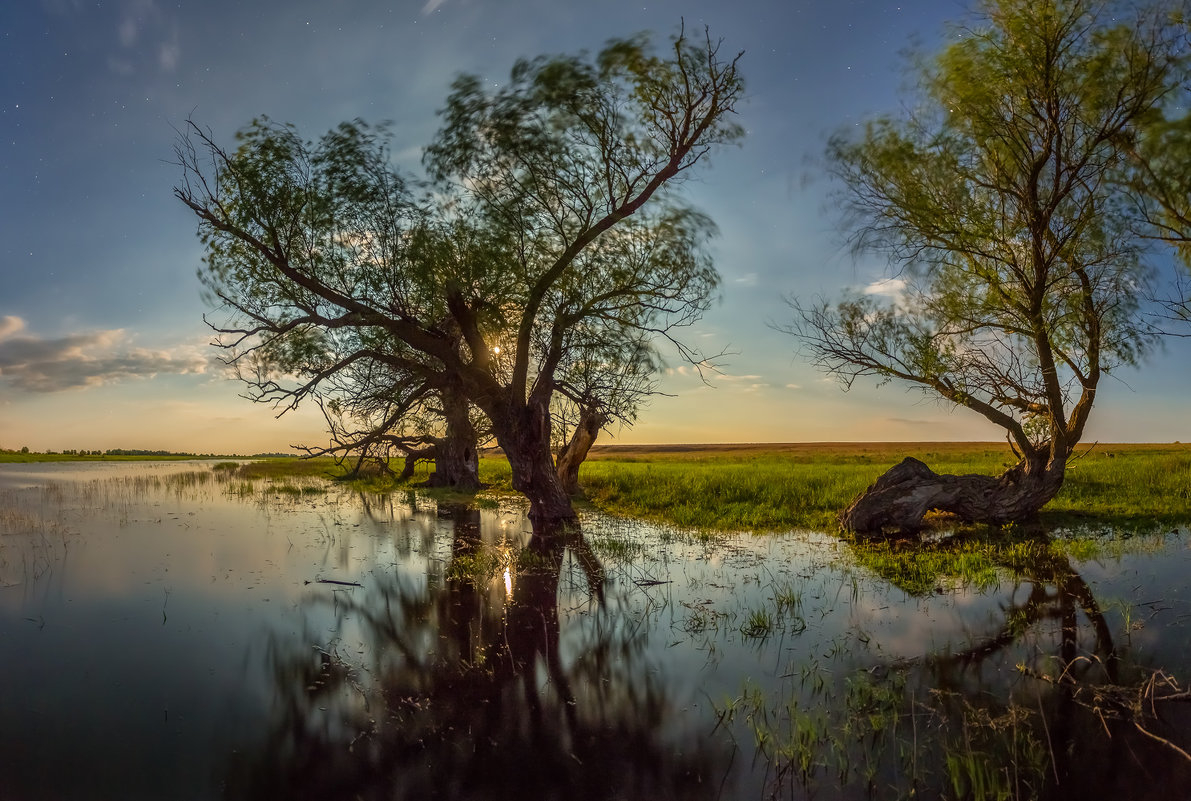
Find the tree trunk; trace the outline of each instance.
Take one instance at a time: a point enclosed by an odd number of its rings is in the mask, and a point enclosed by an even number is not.
[[[551,426],[549,410],[540,404],[530,402],[522,405],[501,404],[492,408],[489,415],[497,441],[507,457],[511,467],[513,488],[523,494],[530,502],[530,517],[535,532],[547,537],[577,522],[570,496],[565,490],[555,468],[551,446]]]
[[[999,477],[980,475],[938,475],[917,459],[907,458],[884,474],[841,514],[841,524],[844,529],[860,534],[873,535],[894,532],[911,532],[922,529],[924,516],[931,511],[953,514],[964,521],[997,524],[1028,519],[1057,494],[1064,480],[1066,456],[1053,455],[1048,459],[1043,456],[1029,455]]]
[[[477,436],[470,417],[470,407],[466,398],[459,392],[444,390],[442,394],[443,412],[446,423],[446,436],[435,443],[435,468],[425,484],[432,487],[445,487],[465,491],[479,490],[481,486],[478,476],[478,459]]]
[[[608,419],[597,407],[582,407],[580,417],[570,439],[557,455],[556,467],[559,478],[565,492],[570,495],[578,495],[581,491],[578,480],[580,466],[584,462],[602,427],[607,423]]]
[[[436,448],[432,446],[422,449],[408,450],[404,458],[404,467],[398,477],[398,481],[408,481],[414,474],[418,461],[427,461],[436,459]]]

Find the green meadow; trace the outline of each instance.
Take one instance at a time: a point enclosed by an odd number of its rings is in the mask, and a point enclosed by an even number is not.
[[[590,504],[601,511],[684,527],[714,530],[779,531],[793,529],[835,530],[837,513],[881,474],[907,456],[917,457],[938,473],[999,473],[1016,461],[1007,446],[989,443],[833,443],[829,444],[711,446],[653,448],[608,446],[598,449],[582,468],[581,480]],[[1049,527],[1069,525],[1101,525],[1114,528],[1140,528],[1191,521],[1191,446],[1182,444],[1093,445],[1069,464],[1066,482],[1059,496],[1045,508],[1039,522]],[[492,481],[503,476],[498,460],[485,460]]]
[[[807,443],[779,444],[628,446],[596,446],[580,473],[586,507],[607,513],[696,530],[773,532],[795,529],[835,530],[837,514],[882,473],[907,456],[917,457],[938,473],[998,473],[1016,461],[1007,446],[994,443]],[[1072,526],[1135,529],[1181,524],[1191,520],[1191,444],[1091,444],[1069,463],[1066,480],[1059,496],[1044,509],[1038,521],[1046,528]],[[298,476],[342,477],[343,471],[331,460],[289,458],[243,460],[237,469],[240,478],[280,480]],[[197,458],[189,455],[85,455],[24,453],[0,451],[0,462],[153,460]],[[490,486],[476,500],[513,493],[508,462],[493,448],[480,459],[481,479]],[[393,481],[375,477],[360,481],[372,491],[398,488]],[[424,481],[430,468],[422,464],[410,484]]]

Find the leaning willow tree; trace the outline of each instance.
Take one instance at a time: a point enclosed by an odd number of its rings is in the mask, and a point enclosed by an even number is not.
[[[884,475],[842,514],[843,527],[859,532],[917,528],[928,510],[946,511],[968,521],[1007,522],[1031,516],[1060,490],[1068,458],[1083,435],[1102,377],[1117,367],[1136,364],[1154,342],[1139,304],[1151,275],[1145,241],[1134,233],[1130,149],[1146,122],[1171,98],[1183,77],[1185,28],[1169,3],[1138,5],[1110,0],[985,0],[977,23],[960,29],[920,75],[921,95],[904,116],[870,121],[858,135],[839,135],[829,142],[828,160],[842,184],[857,249],[885,253],[905,292],[889,303],[856,292],[833,304],[806,305],[795,301],[796,319],[789,329],[802,340],[813,362],[848,385],[863,375],[909,383],[937,398],[974,411],[1005,431],[1019,461],[999,477],[938,475],[910,458]]]
[[[705,246],[714,226],[672,190],[713,148],[737,140],[744,132],[733,117],[743,90],[736,57],[723,60],[710,37],[695,43],[680,34],[663,55],[654,52],[645,37],[612,42],[595,57],[553,57],[519,62],[499,90],[471,75],[457,79],[441,113],[443,125],[423,156],[431,188],[420,195],[393,167],[384,133],[357,122],[342,125],[315,143],[304,142],[291,127],[260,121],[243,130],[236,150],[224,150],[207,132],[192,124],[175,149],[184,174],[174,194],[196,214],[207,257],[202,278],[227,315],[213,323],[235,360],[260,358],[272,400],[297,400],[335,377],[382,375],[395,384],[463,399],[483,413],[511,465],[513,487],[528,497],[534,522],[546,527],[575,517],[553,460],[551,406],[573,349],[614,342],[636,349],[642,334],[671,339],[704,311],[719,280]],[[612,369],[636,358],[627,352],[601,362]],[[376,389],[363,380],[362,395]]]

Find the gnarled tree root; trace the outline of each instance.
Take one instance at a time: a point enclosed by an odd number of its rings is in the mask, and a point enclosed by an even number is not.
[[[1001,523],[1024,520],[1035,513],[1056,494],[1063,481],[1064,464],[1050,465],[1020,463],[999,477],[972,474],[962,475],[937,474],[919,460],[908,457],[881,476],[840,515],[842,528],[852,532],[869,536],[922,530],[927,513],[933,511],[951,514],[966,522]]]

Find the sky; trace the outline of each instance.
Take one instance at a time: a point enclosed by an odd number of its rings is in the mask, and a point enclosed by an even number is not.
[[[797,343],[774,327],[792,319],[785,297],[835,297],[846,287],[879,291],[890,267],[880,258],[855,255],[845,246],[832,183],[820,167],[828,135],[883,113],[895,113],[908,95],[907,51],[933,52],[969,10],[964,0],[659,0],[652,2],[545,0],[9,0],[0,6],[0,447],[40,450],[134,448],[217,453],[275,452],[324,440],[320,417],[308,409],[282,416],[240,397],[242,388],[218,362],[196,273],[202,257],[193,216],[171,193],[181,174],[171,162],[178,129],[191,118],[228,144],[237,130],[259,115],[294,124],[311,139],[349,118],[392,122],[396,156],[414,168],[438,126],[436,115],[455,75],[467,71],[499,84],[518,57],[597,50],[609,39],[651,30],[663,42],[684,22],[688,31],[708,28],[728,52],[741,50],[748,95],[738,114],[748,133],[740,146],[717,153],[682,190],[720,226],[712,251],[724,282],[719,302],[687,335],[706,352],[730,351],[721,372],[706,383],[671,359],[661,389],[631,429],[616,429],[614,441],[623,443],[997,440],[1001,431],[969,411],[949,408],[901,386],[861,381],[848,393],[797,355]],[[1109,442],[1190,440],[1191,340],[1173,340],[1142,368],[1122,372],[1104,381],[1085,439]]]

